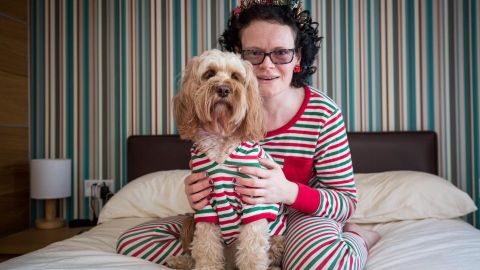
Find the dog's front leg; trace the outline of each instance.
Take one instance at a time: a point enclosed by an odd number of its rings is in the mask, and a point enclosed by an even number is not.
[[[267,220],[263,219],[243,225],[238,238],[238,248],[236,256],[236,264],[240,270],[264,270],[268,268],[269,264],[268,252],[269,248],[269,229]]]
[[[202,222],[196,223],[195,229],[191,252],[192,256],[195,261],[195,269],[202,270],[222,270],[224,266],[224,262],[223,243],[222,241],[220,227],[212,223]]]

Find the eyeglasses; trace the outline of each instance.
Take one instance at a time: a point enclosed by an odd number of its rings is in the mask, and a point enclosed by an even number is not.
[[[259,50],[242,50],[242,58],[250,62],[254,65],[262,64],[266,56],[269,56],[272,63],[275,64],[287,64],[292,62],[295,53],[295,49],[279,49],[267,53]]]

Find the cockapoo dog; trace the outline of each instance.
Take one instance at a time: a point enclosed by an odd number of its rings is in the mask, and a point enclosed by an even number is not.
[[[207,172],[213,184],[209,204],[203,209],[196,212],[194,217],[187,218],[183,226],[181,237],[183,247],[187,251],[187,255],[169,257],[167,265],[174,268],[217,269],[234,268],[233,263],[240,269],[279,269],[284,248],[284,240],[282,234],[285,227],[285,219],[280,205],[274,204],[250,205],[242,202],[240,197],[235,191],[235,177],[250,177],[237,171],[239,166],[252,166],[261,167],[258,158],[270,158],[255,141],[262,139],[265,133],[262,103],[252,65],[235,54],[224,52],[214,49],[205,52],[191,61],[186,67],[179,92],[174,99],[174,114],[181,139],[193,141],[191,165],[193,172]],[[233,248],[235,253],[235,262],[225,259],[224,250]]]

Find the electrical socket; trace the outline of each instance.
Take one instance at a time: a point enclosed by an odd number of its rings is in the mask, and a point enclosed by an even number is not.
[[[84,183],[84,196],[86,197],[90,197],[91,195],[91,189],[92,185],[97,184],[98,187],[102,186],[104,182],[109,188],[110,190],[110,192],[114,193],[114,181],[112,180],[85,180]],[[97,189],[94,189],[94,197],[99,197],[99,192],[96,192]]]

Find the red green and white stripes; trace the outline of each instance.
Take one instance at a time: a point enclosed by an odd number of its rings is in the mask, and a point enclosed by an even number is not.
[[[262,146],[278,163],[282,164],[285,175],[291,181],[298,183],[300,192],[297,200],[292,207],[307,213],[344,222],[352,215],[356,204],[356,191],[353,178],[353,171],[347,137],[341,113],[336,104],[324,94],[312,88],[305,87],[305,99],[297,115],[285,126],[268,133],[266,138],[261,142]],[[317,190],[313,188],[322,188]]]
[[[163,264],[166,259],[170,256],[182,255],[184,253],[180,240],[179,242],[180,229],[185,216],[175,216],[177,217],[166,218],[143,223],[128,230],[119,237],[116,248],[117,253],[140,258],[160,264]]]
[[[281,164],[287,178],[299,184],[299,193],[296,201],[291,207],[298,210],[291,210],[287,220],[286,245],[285,256],[283,260],[284,269],[362,269],[366,262],[368,252],[365,242],[358,235],[348,232],[342,233],[342,225],[353,214],[357,202],[353,171],[347,137],[341,112],[335,103],[324,94],[315,89],[305,87],[305,100],[296,116],[285,126],[268,133],[266,137],[261,143],[265,150],[271,154],[277,162]]]
[[[240,232],[240,224],[247,224],[262,219],[266,219],[270,221],[270,234],[275,235],[282,234],[285,228],[285,218],[282,214],[282,208],[277,204],[263,204],[251,205],[242,203],[241,199],[234,189],[233,179],[238,176],[245,177],[250,177],[237,171],[239,166],[247,166],[262,167],[258,161],[259,158],[266,158],[269,156],[255,142],[250,141],[241,143],[227,158],[223,165],[209,159],[205,154],[201,152],[195,147],[192,148],[192,172],[199,172],[206,171],[214,185],[214,189],[211,195],[210,204],[195,213],[195,222],[209,222],[218,224],[221,230],[223,241],[228,245],[234,242]]]
[[[367,259],[368,252],[366,244],[358,235],[348,232],[342,232],[342,225],[332,220],[319,217],[306,215],[298,211],[292,211],[288,216],[287,222],[286,243],[285,255],[283,259],[283,269],[363,269]]]

